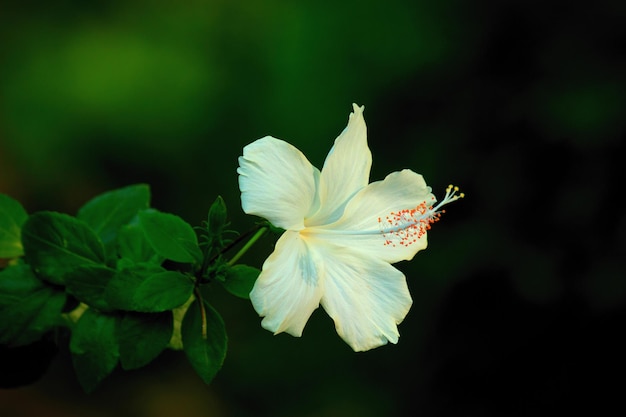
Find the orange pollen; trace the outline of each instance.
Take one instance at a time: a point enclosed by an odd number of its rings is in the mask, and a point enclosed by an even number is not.
[[[398,245],[405,246],[409,246],[415,243],[424,236],[434,223],[438,222],[445,211],[439,209],[444,205],[464,197],[463,193],[457,194],[459,188],[449,185],[446,190],[446,194],[441,202],[434,206],[423,201],[413,208],[390,212],[385,218],[378,217],[379,230],[383,237],[384,246],[396,247]],[[430,200],[434,203],[435,199],[433,195]]]

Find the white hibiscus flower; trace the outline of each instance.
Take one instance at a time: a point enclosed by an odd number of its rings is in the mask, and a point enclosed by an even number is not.
[[[441,206],[462,197],[457,188],[449,187],[444,199],[434,207],[435,198],[421,175],[407,169],[389,174],[384,180],[370,183],[371,153],[368,147],[362,107],[354,106],[347,127],[336,140],[326,159],[321,172],[295,147],[284,141],[268,136],[247,145],[239,162],[239,182],[243,211],[262,217],[285,231],[276,244],[275,250],[266,260],[250,296],[254,308],[263,319],[262,327],[275,333],[285,332],[299,337],[312,312],[321,304],[334,321],[338,334],[356,351],[365,351],[391,342],[396,344],[399,336],[397,325],[404,319],[412,303],[404,274],[390,264],[412,259],[415,254],[427,246],[427,231],[432,223],[438,220]]]

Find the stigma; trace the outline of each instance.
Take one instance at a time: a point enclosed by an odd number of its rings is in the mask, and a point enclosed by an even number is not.
[[[430,205],[426,200],[422,202],[413,208],[390,212],[387,216],[378,218],[379,229],[384,241],[384,245],[394,247],[398,245],[404,246],[408,246],[415,243],[429,231],[432,225],[440,220],[441,216],[446,211],[441,208],[445,205],[464,197],[464,193],[459,193],[459,187],[450,185],[446,189],[445,197],[437,204],[433,205],[436,201],[433,195]]]

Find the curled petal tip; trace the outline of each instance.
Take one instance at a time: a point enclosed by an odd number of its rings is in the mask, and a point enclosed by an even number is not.
[[[364,105],[360,106],[355,103],[352,103],[354,113],[363,113],[365,107]]]

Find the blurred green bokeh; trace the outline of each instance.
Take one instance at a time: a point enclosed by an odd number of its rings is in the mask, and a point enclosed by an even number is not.
[[[152,185],[154,206],[199,224],[217,194],[224,196],[234,227],[244,232],[256,220],[241,213],[235,170],[243,146],[267,134],[292,142],[319,168],[338,133],[345,127],[352,102],[363,104],[374,161],[372,180],[382,179],[389,172],[408,167],[422,174],[440,197],[449,182],[459,185],[468,197],[452,206],[429,235],[429,248],[410,262],[397,265],[407,276],[415,304],[400,329],[400,344],[356,355],[336,336],[331,320],[321,310],[314,313],[301,339],[267,333],[249,303],[220,293],[213,300],[225,319],[231,342],[226,363],[212,386],[205,387],[177,354],[167,354],[148,369],[111,376],[96,393],[86,398],[76,384],[68,358],[62,354],[39,383],[13,391],[0,391],[0,416],[41,415],[116,416],[509,416],[563,414],[617,404],[618,388],[606,381],[626,370],[617,361],[626,347],[618,339],[626,312],[625,250],[626,216],[618,199],[624,179],[626,87],[624,2],[603,2],[579,9],[566,2],[358,1],[261,2],[132,0],[83,2],[67,0],[51,3],[35,1],[0,5],[0,191],[19,199],[30,212],[45,209],[74,213],[83,202],[102,191],[138,182]],[[244,261],[258,267],[271,251],[272,239],[266,238]]]

